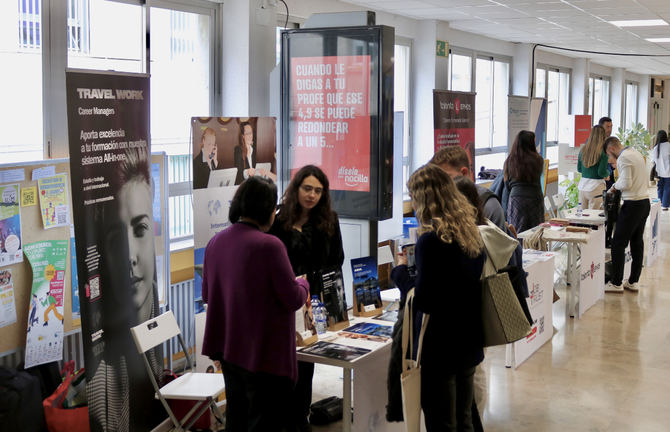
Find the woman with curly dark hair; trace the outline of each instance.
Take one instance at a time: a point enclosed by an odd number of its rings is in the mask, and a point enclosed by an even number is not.
[[[344,260],[344,254],[338,217],[331,207],[328,178],[319,167],[308,165],[301,168],[295,175],[285,191],[279,211],[270,232],[282,240],[286,247],[291,264],[296,275],[306,275],[311,288],[311,295],[318,295],[319,280],[322,272],[341,268]],[[314,371],[314,363],[298,362],[298,380],[295,390],[293,404],[293,413],[296,429],[301,430],[310,430],[308,417],[312,393],[312,379]]]
[[[540,181],[544,166],[544,161],[542,157],[537,151],[535,145],[535,132],[523,130],[517,135],[511,147],[503,168],[504,181],[507,185],[503,194],[502,203],[507,216],[508,223],[514,226],[516,232],[521,232],[536,226],[544,221],[543,193]]]

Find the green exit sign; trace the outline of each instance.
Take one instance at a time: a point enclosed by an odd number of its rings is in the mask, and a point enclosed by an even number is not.
[[[436,55],[440,57],[448,57],[448,43],[445,41],[436,40]]]

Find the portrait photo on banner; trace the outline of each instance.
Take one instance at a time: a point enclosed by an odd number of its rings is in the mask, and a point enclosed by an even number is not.
[[[276,123],[273,117],[192,117],[193,189],[201,189],[211,187],[222,187],[239,185],[247,178],[251,176],[261,176],[276,181],[277,176],[276,149]]]

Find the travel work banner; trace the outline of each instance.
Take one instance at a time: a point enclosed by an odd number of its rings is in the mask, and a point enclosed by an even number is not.
[[[331,190],[370,192],[370,186],[370,61],[370,55],[341,55],[318,57],[292,57],[291,62],[291,121],[295,123],[291,140],[294,149],[291,176],[304,165],[313,164],[319,166],[329,178]]]
[[[459,145],[467,152],[470,163],[470,173],[474,177],[475,141],[475,93],[440,90],[433,90],[434,118],[434,151],[436,152],[443,147],[451,145]]]
[[[165,417],[163,408],[155,404],[154,391],[148,373],[131,337],[129,328],[158,315],[158,305],[153,213],[153,185],[150,174],[150,116],[149,77],[145,75],[92,72],[66,72],[66,84],[70,161],[80,306],[86,372],[89,415],[92,431],[115,430],[150,430]],[[162,381],[162,350],[159,346],[147,354],[157,380]]]

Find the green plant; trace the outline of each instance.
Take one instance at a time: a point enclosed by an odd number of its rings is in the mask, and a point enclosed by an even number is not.
[[[624,146],[629,146],[634,148],[640,152],[645,158],[648,156],[650,148],[651,148],[652,136],[641,123],[636,123],[631,129],[625,130],[620,127],[616,135]]]
[[[573,180],[567,178],[560,182],[559,185],[566,188],[564,196],[564,204],[560,210],[575,208],[578,204],[579,195],[578,186],[579,182],[581,179],[581,174],[575,173]]]

